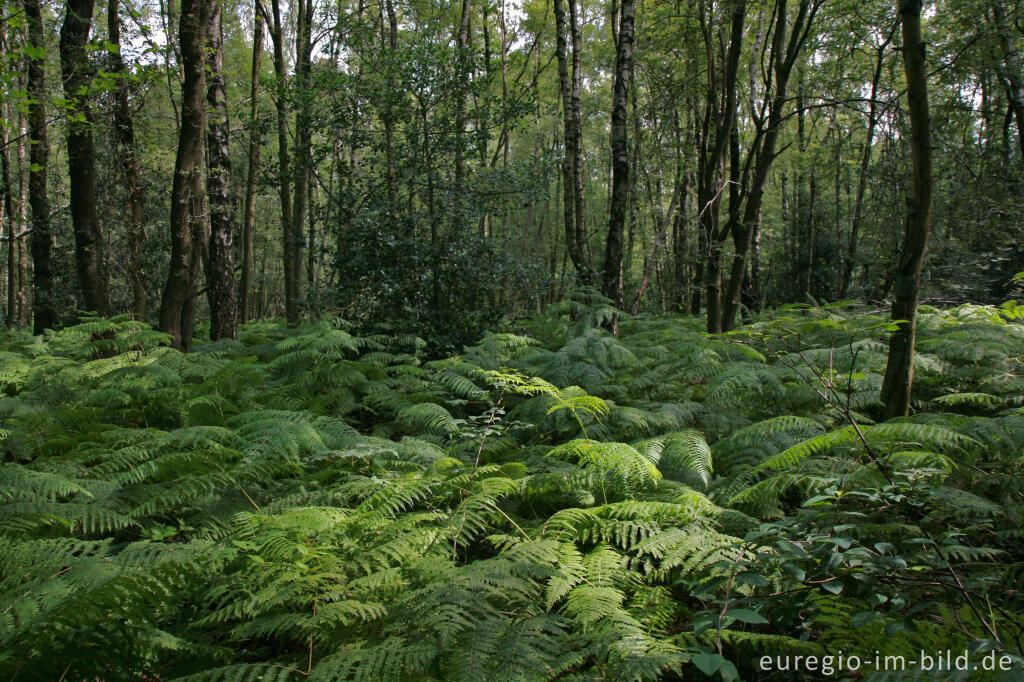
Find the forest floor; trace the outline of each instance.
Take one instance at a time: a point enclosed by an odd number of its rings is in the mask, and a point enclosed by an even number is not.
[[[202,344],[187,356],[167,347],[164,336],[128,319],[92,320],[40,338],[12,331],[0,337],[0,438],[0,677],[11,680],[261,680],[822,679],[1021,679],[1024,593],[1021,513],[1024,509],[1024,328],[1015,305],[921,310],[912,417],[882,422],[879,394],[890,326],[884,315],[851,308],[795,306],[769,313],[727,336],[705,336],[697,319],[668,316],[623,318],[618,339],[603,329],[609,309],[569,302],[489,336],[455,357],[425,362],[423,341],[407,336],[356,336],[340,321],[311,322],[293,330],[274,320],[244,326],[239,340]],[[960,657],[979,670],[956,672]]]

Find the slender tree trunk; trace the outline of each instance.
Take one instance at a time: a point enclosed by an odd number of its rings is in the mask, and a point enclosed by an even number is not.
[[[690,171],[684,167],[682,156],[683,142],[683,130],[686,124],[680,126],[680,113],[677,109],[672,115],[674,135],[676,173],[679,179],[681,193],[673,216],[672,249],[673,261],[672,310],[681,312],[686,304],[686,288],[684,284],[686,269],[686,218]]]
[[[119,75],[119,82],[114,94],[114,124],[118,146],[117,157],[128,200],[129,263],[128,267],[133,297],[133,312],[137,320],[146,320],[147,298],[141,260],[144,237],[143,227],[144,213],[144,189],[141,182],[138,155],[129,98],[128,72],[121,56],[120,39],[119,0],[108,0],[107,15],[108,41],[118,48],[110,52],[111,72]]]
[[[507,167],[510,157],[510,126],[508,108],[509,90],[507,73],[508,51],[509,46],[507,32],[506,11],[505,0],[501,0],[499,21],[501,45],[500,56],[500,64],[502,95],[502,116],[501,143],[503,147],[503,164]]]
[[[11,164],[10,159],[10,128],[11,108],[5,103],[0,103],[0,180],[2,184],[3,218],[6,223],[7,243],[7,270],[8,278],[5,323],[7,328],[13,328],[16,322],[17,302],[16,294],[17,286],[16,235],[17,224],[14,207]],[[11,47],[7,44],[6,27],[0,22],[0,53],[5,53]]]
[[[807,213],[808,239],[808,260],[805,285],[804,289],[807,296],[812,296],[813,275],[816,261],[817,215],[817,197],[816,166],[812,165],[809,180],[809,197]]]
[[[294,305],[296,321],[303,291],[304,253],[306,247],[305,226],[307,217],[308,197],[312,169],[310,98],[312,94],[309,87],[311,71],[312,45],[311,35],[314,4],[312,0],[299,0],[297,5],[298,21],[296,36],[296,91],[298,102],[295,125],[295,145],[294,184],[292,226],[293,247],[291,263],[291,277],[296,298]]]
[[[385,132],[385,142],[386,174],[388,186],[388,193],[391,203],[389,211],[398,211],[398,191],[397,174],[395,161],[394,142],[395,115],[393,102],[388,100],[381,114]],[[398,68],[396,63],[398,40],[398,22],[393,0],[385,0],[385,5],[388,21],[389,68]]]
[[[863,217],[863,209],[875,133],[878,120],[876,102],[886,48],[891,41],[892,33],[889,37],[877,50],[875,68],[872,79],[868,116],[868,124],[864,148],[862,152],[854,210],[846,256],[841,273],[839,298],[846,298],[856,264],[859,235]]]
[[[317,232],[316,227],[316,206],[318,202],[318,188],[311,173],[309,188],[306,194],[308,201],[307,209],[308,221],[306,257],[306,280],[311,288],[316,286],[317,272],[318,251],[316,247]]]
[[[597,276],[590,264],[591,259],[587,244],[585,202],[585,167],[582,120],[582,69],[581,65],[582,41],[579,25],[577,0],[567,0],[569,12],[569,27],[572,45],[572,65],[571,112],[574,141],[572,148],[573,157],[572,176],[575,230],[575,241],[582,255],[582,261],[585,265],[582,282],[587,286],[597,286]]]
[[[28,136],[27,122],[24,112],[18,112],[18,125],[19,135],[17,145],[17,152],[19,183],[18,217],[19,221],[17,244],[17,266],[18,276],[17,299],[18,314],[17,323],[19,328],[27,327],[29,318],[26,293],[27,285],[27,257],[25,244],[26,240],[25,233],[28,229],[28,208],[27,201],[29,168],[26,159],[26,143]]]
[[[264,30],[263,9],[260,0],[256,0],[254,12],[254,37],[251,72],[249,117],[251,127],[249,133],[246,193],[242,231],[242,266],[239,287],[240,296],[239,317],[242,324],[249,321],[253,309],[252,288],[254,235],[257,192],[257,181],[260,169],[261,129],[259,122],[259,84],[264,42]]]
[[[725,235],[719,235],[717,227],[723,165],[736,115],[736,99],[738,72],[746,9],[746,0],[735,0],[730,7],[730,37],[720,80],[714,77],[714,48],[711,27],[705,29],[705,47],[709,72],[708,99],[722,97],[721,105],[712,105],[705,114],[705,129],[700,182],[698,186],[698,206],[705,259],[703,274],[707,313],[706,326],[708,333],[722,332],[721,295],[721,242]]]
[[[687,267],[687,218],[690,177],[688,169],[683,175],[681,195],[677,205],[673,222],[673,234],[674,268],[673,274],[675,290],[673,311],[685,312],[688,304],[686,279]]]
[[[55,320],[55,295],[51,261],[52,239],[50,230],[47,173],[49,150],[46,106],[45,59],[42,48],[45,44],[40,8],[40,0],[23,0],[28,32],[28,41],[37,49],[27,56],[28,66],[27,92],[29,97],[28,110],[29,125],[31,133],[29,144],[29,200],[32,218],[32,232],[30,238],[33,263],[33,333],[39,335],[47,328],[53,328]]]
[[[618,46],[614,81],[610,139],[612,162],[612,195],[609,210],[609,222],[604,263],[603,294],[618,307],[623,307],[623,239],[629,188],[630,165],[627,127],[628,121],[627,103],[630,86],[630,65],[632,58],[635,6],[633,0],[622,0],[618,36]]]
[[[562,177],[563,211],[567,251],[580,282],[585,285],[592,284],[592,273],[589,265],[583,231],[580,227],[583,223],[582,173],[578,163],[581,157],[578,107],[579,99],[575,96],[576,72],[576,58],[573,54],[571,73],[569,56],[570,30],[562,0],[554,0],[554,10],[556,25],[556,50],[564,126],[564,154],[562,162]],[[576,11],[572,7],[576,0],[568,0],[573,17]]]
[[[680,177],[677,181],[668,209],[662,218],[659,230],[638,291],[631,308],[632,315],[638,314],[643,296],[650,282],[652,276],[661,258],[661,249],[667,246],[667,239],[668,229],[673,220],[679,200],[685,191],[685,179]]]
[[[209,207],[210,237],[206,261],[207,297],[211,315],[210,339],[237,338],[237,303],[234,275],[234,217],[230,191],[231,165],[229,143],[230,128],[223,68],[224,50],[221,18],[222,10],[220,0],[214,0],[206,26],[207,36],[207,105],[209,110],[206,137],[208,163],[207,182],[207,194]]]
[[[69,103],[67,126],[67,152],[69,171],[69,204],[76,244],[76,261],[78,277],[86,310],[107,316],[111,312],[107,287],[107,277],[104,259],[104,240],[97,214],[95,184],[95,157],[92,131],[93,115],[89,102],[92,73],[87,46],[94,6],[93,0],[67,0],[65,16],[60,35],[60,56],[64,97]]]
[[[299,317],[299,300],[301,285],[296,279],[296,275],[301,273],[301,269],[295,267],[295,263],[299,260],[292,212],[291,177],[288,148],[288,119],[285,92],[287,85],[287,77],[284,53],[284,39],[279,0],[272,0],[272,25],[270,30],[273,46],[274,65],[277,91],[275,101],[277,116],[278,158],[278,169],[277,180],[279,191],[282,233],[282,259],[285,284],[285,315],[289,324],[297,324]]]
[[[456,95],[455,146],[454,189],[453,217],[457,225],[462,226],[463,222],[462,212],[465,177],[465,138],[467,86],[470,73],[469,37],[470,33],[470,0],[462,0],[459,27],[457,34],[457,65],[459,76],[458,90]]]
[[[926,45],[921,32],[921,0],[900,0],[899,9],[903,38],[902,52],[907,85],[907,95],[911,132],[911,152],[913,172],[913,185],[909,199],[901,254],[895,277],[895,295],[890,316],[899,326],[890,339],[888,358],[881,394],[887,418],[908,415],[913,381],[913,359],[916,336],[917,312],[920,278],[926,253],[929,234],[932,190],[932,162],[927,87]]]
[[[171,195],[170,229],[172,249],[167,281],[162,297],[160,315],[160,330],[172,335],[173,346],[187,352],[191,345],[198,282],[207,232],[203,175],[203,134],[206,127],[205,94],[206,88],[204,52],[207,20],[210,10],[209,0],[182,0],[179,27],[179,39],[184,77],[182,89],[181,122]]]
[[[753,226],[753,233],[751,239],[750,272],[747,280],[747,285],[744,289],[748,299],[746,303],[747,307],[755,311],[761,311],[763,297],[761,281],[760,256],[760,216]]]
[[[1009,101],[1014,113],[1018,131],[1018,141],[1021,152],[1021,162],[1024,163],[1024,73],[1022,69],[1021,59],[1016,47],[1016,37],[1009,28],[1005,13],[1005,0],[996,0],[992,9],[996,27],[1003,53],[1002,67],[1001,72],[1008,86]]]

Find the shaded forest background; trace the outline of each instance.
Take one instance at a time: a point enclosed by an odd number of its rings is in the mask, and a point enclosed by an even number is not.
[[[73,321],[77,312],[134,313],[189,347],[195,321],[214,338],[234,335],[239,320],[337,313],[368,331],[392,330],[422,335],[440,355],[475,341],[501,317],[536,310],[583,286],[596,289],[623,310],[706,314],[708,331],[731,328],[739,309],[854,298],[880,302],[893,293],[911,177],[908,110],[897,7],[887,2],[698,0],[631,2],[465,0],[451,3],[187,0],[166,2],[24,1],[3,7],[3,305],[7,326],[49,327]],[[923,9],[934,175],[930,247],[920,296],[937,303],[1002,301],[1014,293],[1013,274],[1024,269],[1020,245],[1024,107],[1020,7],[1003,1],[941,1]]]

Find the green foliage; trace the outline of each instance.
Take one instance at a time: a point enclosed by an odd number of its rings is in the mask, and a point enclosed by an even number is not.
[[[887,323],[877,316],[800,306],[717,339],[701,335],[689,319],[622,318],[618,339],[599,328],[603,312],[565,305],[486,338],[459,356],[423,363],[421,342],[408,337],[358,337],[341,323],[251,324],[236,342],[218,342],[185,356],[164,346],[164,337],[128,320],[93,320],[38,339],[9,332],[0,347],[0,435],[5,447],[0,473],[0,676],[15,680],[279,680],[672,679],[701,673],[723,679],[759,679],[759,656],[846,652],[911,654],[921,647],[1019,653],[1024,562],[1020,552],[1024,434],[1019,368],[1024,350],[1019,323],[996,309],[971,307],[923,313],[914,415],[882,423],[877,395]],[[837,407],[820,398],[831,385],[846,402]],[[972,329],[973,348],[962,349],[963,326]]]

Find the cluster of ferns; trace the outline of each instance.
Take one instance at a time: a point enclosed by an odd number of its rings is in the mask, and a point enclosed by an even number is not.
[[[0,340],[0,679],[85,681],[510,680],[800,679],[800,672],[775,673],[758,668],[763,657],[957,650],[1005,655],[1015,669],[973,679],[1019,679],[1024,603],[1022,531],[1024,451],[1024,329],[1015,306],[922,309],[911,417],[882,422],[879,394],[890,326],[882,315],[852,308],[797,306],[767,314],[724,336],[708,337],[693,318],[617,315],[618,337],[607,331],[612,310],[576,299],[493,333],[455,357],[430,361],[430,348],[417,337],[357,334],[341,320],[322,320],[291,329],[276,321],[249,324],[237,340],[207,343],[186,356],[168,347],[165,336],[127,318],[95,319],[40,337],[9,331]],[[869,678],[906,679],[887,672],[864,671]]]

